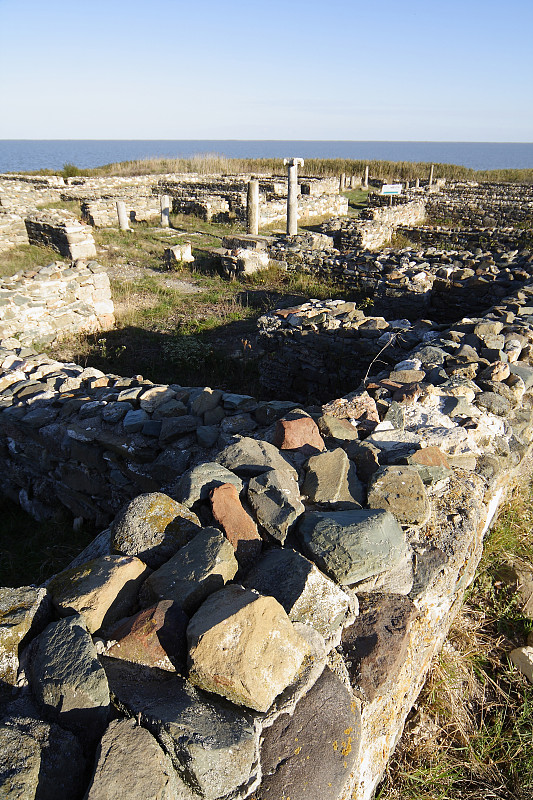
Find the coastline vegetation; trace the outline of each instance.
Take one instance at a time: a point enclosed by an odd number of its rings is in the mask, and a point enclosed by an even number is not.
[[[266,158],[230,158],[217,154],[200,154],[187,158],[151,158],[113,163],[93,168],[81,168],[67,162],[61,171],[41,170],[22,174],[47,175],[58,174],[65,178],[79,177],[128,176],[175,173],[223,174],[260,173],[284,175],[286,171],[282,159]],[[368,165],[371,177],[388,181],[399,180],[427,180],[432,163],[403,161],[336,159],[306,159],[304,166],[300,168],[300,174],[306,176],[333,176],[343,174],[361,176]],[[507,182],[525,184],[533,184],[533,169],[515,169],[475,170],[461,165],[434,163],[435,178],[441,177],[450,180],[465,180],[483,182]]]

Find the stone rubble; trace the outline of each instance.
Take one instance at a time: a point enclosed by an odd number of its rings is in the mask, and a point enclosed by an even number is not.
[[[257,399],[208,387],[163,386],[55,362],[13,338],[0,340],[0,454],[2,491],[43,517],[60,501],[77,516],[112,524],[70,566],[44,586],[0,589],[0,792],[8,798],[49,798],[54,783],[74,800],[121,796],[216,800],[327,800],[370,799],[481,556],[483,538],[504,495],[527,464],[533,438],[533,286],[513,254],[498,287],[507,290],[467,316],[451,313],[446,322],[367,316],[352,303],[314,301],[274,312],[260,321],[261,334],[273,344],[263,360],[277,399],[299,391],[289,378],[299,364],[301,389],[324,404]],[[530,677],[531,642],[510,657]],[[333,253],[331,243],[311,238],[321,254]],[[438,201],[444,191],[438,186],[424,202]],[[215,437],[206,447],[204,427],[214,428]],[[380,263],[404,257],[386,250]],[[346,383],[323,383],[332,371]],[[457,280],[467,291],[468,273]],[[502,199],[502,215],[513,216]]]

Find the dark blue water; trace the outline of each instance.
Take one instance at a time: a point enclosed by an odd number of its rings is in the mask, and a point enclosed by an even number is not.
[[[66,162],[82,168],[99,166],[108,163],[155,157],[188,157],[198,154],[214,153],[228,157],[266,157],[341,158],[371,160],[414,161],[457,164],[477,169],[533,168],[533,143],[420,142],[344,141],[215,140],[0,140],[0,172],[46,169],[60,170]]]

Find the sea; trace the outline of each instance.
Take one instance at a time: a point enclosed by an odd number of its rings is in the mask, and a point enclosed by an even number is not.
[[[188,157],[205,154],[215,154],[231,158],[284,157],[361,159],[458,164],[478,170],[533,168],[533,143],[376,141],[212,140],[0,140],[0,173],[14,171],[30,171],[43,169],[60,170],[66,164],[73,164],[80,168],[89,168],[122,161],[159,157],[167,158]]]

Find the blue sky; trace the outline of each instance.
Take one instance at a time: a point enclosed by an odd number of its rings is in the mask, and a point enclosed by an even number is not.
[[[0,0],[0,138],[289,139],[490,141],[533,141],[533,0],[448,0],[439,4],[431,0],[271,0],[264,4],[241,0],[183,2],[168,0],[92,0],[86,3],[61,0]]]

